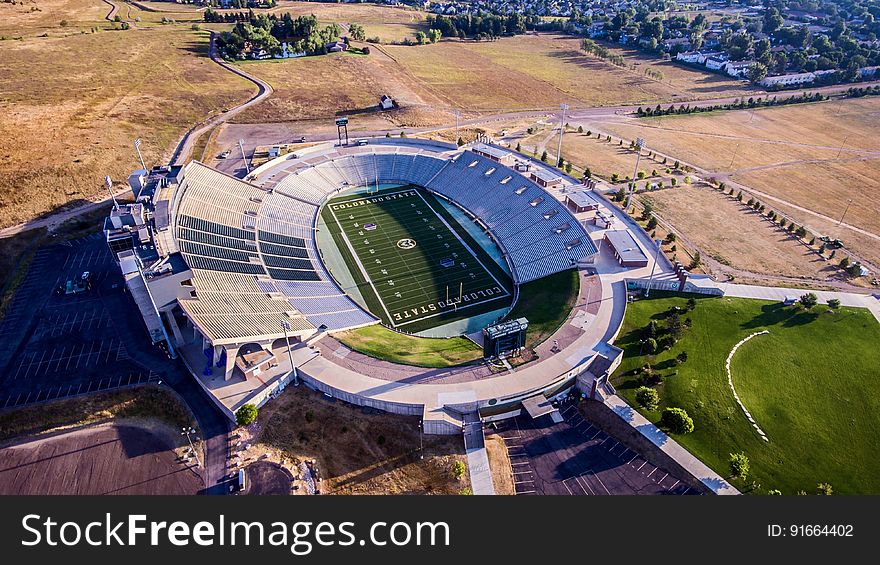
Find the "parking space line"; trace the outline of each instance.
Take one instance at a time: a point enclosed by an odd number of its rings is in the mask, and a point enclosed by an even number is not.
[[[664,479],[668,477],[669,473],[667,472],[657,483],[659,486],[663,481]]]
[[[602,433],[601,430],[598,430],[590,439],[591,441],[595,439],[598,435]]]
[[[650,478],[653,473],[657,471],[657,467],[655,467],[647,476],[647,478]]]
[[[632,458],[627,463],[627,465],[631,464],[638,456],[638,454],[634,452],[635,453]]]
[[[683,495],[687,494],[691,489],[689,486],[682,494]]]
[[[595,495],[596,493],[589,484],[583,477],[582,475],[575,476],[575,478],[578,483],[584,491],[586,495],[587,494]],[[586,492],[589,490],[589,493]]]
[[[680,482],[680,480],[676,480],[676,481],[669,489],[670,491],[675,489],[675,488]]]
[[[609,495],[613,494],[610,491],[598,475],[591,469],[587,472],[592,473],[592,474],[595,479],[596,477],[596,479],[606,492]]]
[[[647,461],[644,461],[641,466],[638,467],[637,471],[641,471],[642,467],[647,464]]]

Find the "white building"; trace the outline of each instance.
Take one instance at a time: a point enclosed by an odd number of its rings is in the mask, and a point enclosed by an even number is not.
[[[796,73],[774,76],[769,76],[760,81],[761,86],[768,87],[782,87],[803,85],[812,83],[816,77],[815,73],[810,72],[806,73]]]

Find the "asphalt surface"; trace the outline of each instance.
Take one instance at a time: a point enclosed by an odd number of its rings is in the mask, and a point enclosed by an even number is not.
[[[574,405],[566,404],[560,408],[565,421],[557,424],[547,415],[534,420],[527,416],[523,416],[497,423],[496,433],[504,440],[509,452],[517,495],[680,495],[700,494],[678,479],[581,417]]]
[[[199,436],[205,441],[206,465],[205,482],[207,491],[213,493],[226,492],[229,422],[194,380],[180,361],[170,359],[162,348],[150,345],[150,338],[134,302],[126,291],[123,279],[100,232],[80,239],[48,246],[38,249],[0,324],[0,411],[49,401],[143,384],[170,386],[182,397],[196,418]],[[92,288],[80,294],[70,295],[58,294],[55,290],[69,279],[79,277],[84,270],[91,272]]]

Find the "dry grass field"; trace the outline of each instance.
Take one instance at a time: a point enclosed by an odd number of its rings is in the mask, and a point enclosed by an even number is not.
[[[858,253],[874,261],[880,260],[880,240],[849,230],[836,234],[836,221],[827,221],[795,207],[799,207],[839,220],[848,199],[854,200],[845,218],[847,223],[880,235],[880,154],[875,141],[880,122],[880,99],[861,99],[747,111],[633,121],[625,124],[617,123],[602,124],[602,129],[629,139],[640,136],[647,140],[648,146],[714,172],[728,173],[731,179],[781,200],[771,203],[814,229],[845,240]]]
[[[656,191],[638,197],[643,201],[650,201],[659,216],[668,221],[706,254],[722,264],[749,271],[796,277],[804,276],[822,279],[835,274],[836,270],[788,234],[774,228],[756,212],[750,212],[730,198],[711,188],[703,187],[682,186],[677,188]]]
[[[438,100],[412,89],[404,76],[389,67],[387,59],[380,53],[368,55],[337,53],[323,56],[297,59],[239,63],[242,69],[271,83],[276,91],[268,100],[237,115],[233,121],[240,123],[299,121],[322,119],[328,120],[339,113],[354,116],[359,120],[379,117],[386,122],[385,127],[395,125],[432,125],[448,118],[447,113],[428,111],[427,106],[437,104]],[[376,110],[380,95],[389,93],[399,102],[401,109],[381,113]]]
[[[104,19],[110,10],[110,6],[99,0],[23,0],[15,4],[0,2],[0,37],[8,38],[30,37],[45,34],[52,36],[80,34],[79,28],[108,24]],[[67,26],[62,27],[61,21],[69,22]],[[7,48],[9,44],[0,44]]]
[[[464,446],[461,436],[423,436],[424,459],[419,458],[420,437],[417,418],[400,416],[363,409],[337,401],[329,402],[322,394],[303,387],[296,389],[290,387],[285,393],[262,408],[256,424],[260,431],[256,442],[295,461],[315,459],[327,494],[457,494],[470,486],[468,474],[460,479],[454,478],[453,467],[456,461],[465,462]]]
[[[741,83],[675,66],[671,63],[645,57],[634,52],[612,49],[625,55],[628,63],[638,65],[635,71],[616,67],[579,51],[579,39],[575,37],[545,34],[503,38],[493,42],[443,41],[437,44],[417,47],[395,46],[383,47],[403,69],[423,86],[456,107],[481,111],[556,108],[562,101],[578,106],[612,105],[650,100],[672,100],[727,95],[741,92]],[[665,75],[664,81],[660,82],[644,77],[644,70],[649,66],[661,69]]]
[[[168,25],[145,30],[112,31],[10,40],[0,44],[0,152],[0,226],[6,226],[30,219],[73,201],[85,199],[106,190],[103,185],[104,174],[121,181],[138,165],[131,143],[136,136],[143,139],[142,151],[149,166],[165,159],[179,138],[192,124],[248,98],[254,92],[250,83],[222,69],[207,58],[208,33],[192,31],[188,25]],[[85,8],[88,4],[107,8],[100,0],[65,0],[86,15],[96,13]],[[58,11],[66,10],[67,4],[58,3]]]
[[[241,63],[243,68],[271,83],[277,90],[269,100],[236,117],[240,123],[305,120],[342,113],[353,113],[374,107],[380,94],[389,94],[399,101],[401,109],[386,116],[396,125],[428,126],[450,121],[450,108],[457,108],[469,114],[556,108],[562,102],[583,106],[635,103],[645,100],[677,100],[741,93],[739,83],[678,67],[666,62],[628,52],[628,60],[638,65],[638,70],[623,69],[578,52],[578,38],[543,34],[521,36],[490,42],[447,40],[433,45],[413,46],[389,45],[373,46],[369,56],[347,54],[290,60]],[[644,66],[660,66],[666,75],[663,83],[643,77]],[[410,26],[406,22],[380,25]],[[408,16],[407,11],[391,10]],[[358,21],[354,14],[347,20]]]

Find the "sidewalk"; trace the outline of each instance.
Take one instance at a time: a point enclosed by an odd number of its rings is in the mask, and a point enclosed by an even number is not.
[[[485,448],[482,424],[476,416],[465,417],[464,434],[464,439],[472,489],[474,495],[495,495],[487,452]]]
[[[684,448],[637,412],[617,395],[612,395],[605,399],[605,404],[627,423],[653,443],[717,495],[737,495],[741,494],[737,489],[699,460]]]

